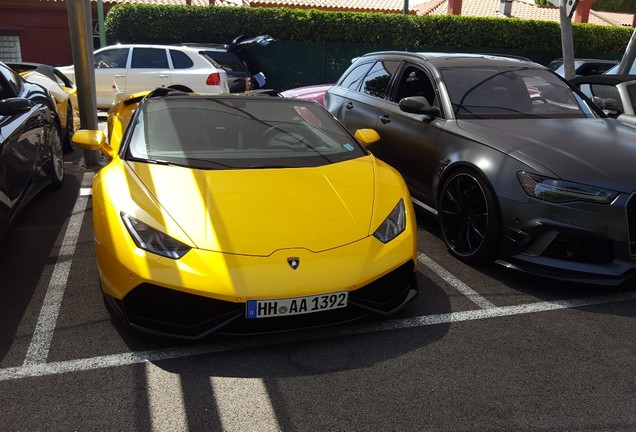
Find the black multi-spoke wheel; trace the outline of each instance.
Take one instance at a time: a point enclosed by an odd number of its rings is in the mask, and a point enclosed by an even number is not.
[[[438,209],[438,215],[441,231],[445,242],[451,254],[464,261],[476,264],[481,264],[493,261],[496,254],[499,242],[499,214],[494,195],[486,183],[476,174],[468,170],[461,170],[451,174],[444,183],[441,191]]]

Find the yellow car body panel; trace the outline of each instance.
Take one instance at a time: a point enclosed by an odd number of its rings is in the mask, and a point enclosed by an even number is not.
[[[72,117],[73,121],[72,130],[78,130],[80,126],[80,119],[78,107],[77,92],[76,87],[66,87],[39,72],[33,71],[26,71],[19,74],[27,81],[38,84],[46,88],[53,97],[55,101],[58,114],[60,118],[60,124],[63,129],[67,129],[67,119]],[[72,116],[68,116],[68,111],[69,103],[73,111]]]
[[[247,298],[287,297],[357,288],[382,275],[377,268],[394,269],[406,261],[415,259],[416,242],[415,217],[411,202],[407,199],[407,229],[389,244],[383,244],[372,235],[396,204],[408,194],[406,186],[392,168],[370,156],[324,167],[295,169],[294,178],[307,177],[304,187],[316,181],[315,189],[299,192],[282,187],[291,170],[242,170],[197,172],[177,167],[151,166],[137,178],[139,171],[117,158],[95,175],[93,186],[93,204],[95,239],[103,290],[119,300],[140,283],[150,282],[177,290],[229,301],[243,301]],[[174,260],[143,251],[136,247],[121,218],[122,211],[194,248],[181,259]],[[349,190],[357,200],[355,205],[344,206],[332,183],[323,179],[332,171],[353,178],[376,179],[373,183]],[[291,271],[284,258],[298,256],[302,263],[300,271]],[[206,178],[220,189],[204,193]],[[369,190],[363,196],[355,197],[360,190]],[[386,200],[372,200],[377,195],[385,196]],[[370,221],[361,227],[355,220]]]

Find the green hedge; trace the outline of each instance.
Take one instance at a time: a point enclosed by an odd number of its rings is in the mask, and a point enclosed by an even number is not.
[[[417,16],[394,14],[339,12],[326,12],[315,10],[252,8],[236,7],[210,7],[121,4],[113,7],[107,15],[105,25],[107,39],[112,42],[132,43],[225,42],[240,34],[269,34],[280,40],[316,42],[347,42],[388,44],[410,46],[447,46],[461,49],[477,45],[482,48],[527,50],[531,46],[533,51],[557,51],[561,48],[559,24],[555,22],[517,19],[468,17],[451,15]],[[573,24],[575,51],[618,53],[623,53],[633,29],[589,24]]]
[[[326,12],[314,10],[232,7],[206,7],[129,4],[115,5],[107,15],[105,23],[106,36],[109,43],[177,43],[182,42],[227,43],[239,35],[269,34],[279,41],[275,46],[253,50],[266,66],[270,66],[268,81],[279,90],[294,86],[333,81],[358,51],[365,52],[385,49],[503,53],[521,55],[543,64],[562,55],[560,23],[547,21],[498,18],[465,17],[452,15],[418,16],[394,14],[339,12]],[[620,59],[629,41],[633,29],[589,24],[573,24],[575,56]]]

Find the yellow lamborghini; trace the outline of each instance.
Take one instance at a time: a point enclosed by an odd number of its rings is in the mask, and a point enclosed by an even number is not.
[[[109,161],[94,177],[92,191],[95,244],[101,287],[109,306],[131,327],[151,333],[194,339],[213,333],[250,334],[322,326],[373,315],[383,316],[397,311],[415,297],[416,221],[409,193],[401,176],[391,167],[378,160],[362,146],[380,138],[374,130],[359,130],[354,137],[322,107],[314,102],[267,96],[198,96],[159,88],[148,94],[134,95],[117,103],[109,113],[108,139],[101,131],[79,130],[72,139],[81,149],[100,149]]]
[[[78,107],[77,91],[77,87],[70,79],[54,66],[38,63],[24,63],[8,62],[7,65],[22,76],[27,81],[40,85],[46,89],[55,100],[62,129],[62,135],[63,149],[65,153],[69,153],[73,151],[71,143],[71,138],[73,134],[80,126],[80,119]]]

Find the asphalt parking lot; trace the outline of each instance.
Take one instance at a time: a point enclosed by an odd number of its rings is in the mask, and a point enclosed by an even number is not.
[[[101,299],[93,248],[90,185],[93,170],[84,166],[81,150],[67,157],[65,185],[58,191],[44,193],[28,207],[4,241],[0,254],[1,293],[0,312],[0,414],[3,431],[113,430],[168,431],[423,431],[526,430],[635,431],[636,373],[636,293],[630,285],[616,289],[555,282],[526,276],[499,267],[473,268],[451,258],[440,239],[434,218],[418,212],[419,237],[418,276],[420,295],[407,309],[388,319],[289,334],[240,338],[218,337],[200,342],[180,342],[137,334],[112,320]]]

